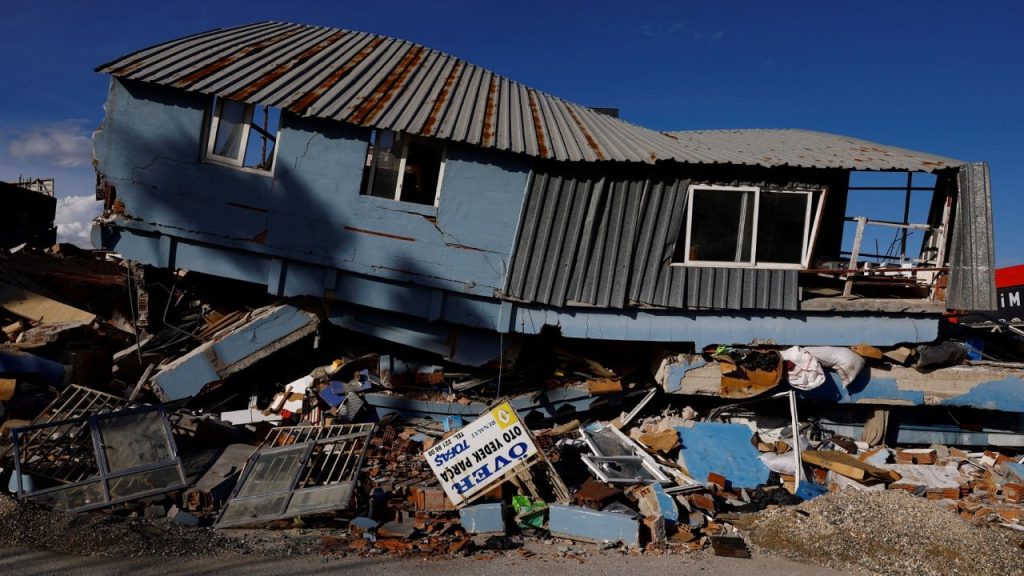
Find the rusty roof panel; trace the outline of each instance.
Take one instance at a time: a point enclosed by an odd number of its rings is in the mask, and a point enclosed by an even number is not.
[[[192,67],[190,73],[182,77],[180,73],[172,85],[179,88],[191,88],[197,91],[212,89],[216,90],[219,83],[231,80],[232,76],[247,79],[251,78],[252,70],[260,70],[266,61],[280,57],[276,52],[266,50],[295,36],[299,41],[308,39],[309,34],[302,34],[296,30],[285,30],[279,34],[259,39],[219,58],[210,63],[198,68]],[[304,47],[299,44],[299,49]]]
[[[207,93],[211,92],[222,93],[235,86],[246,88],[260,83],[263,76],[269,72],[281,68],[285,70],[297,68],[299,64],[292,60],[323,39],[330,37],[330,31],[316,31],[312,33],[294,34],[289,31],[278,36],[252,45],[240,56],[235,56],[219,69],[193,83],[188,90]],[[288,43],[279,50],[275,46],[283,42]]]
[[[215,44],[222,41],[230,42],[247,33],[260,33],[261,30],[278,24],[268,22],[248,27],[242,30],[236,29],[226,29],[197,34],[159,44],[149,48],[137,51],[110,63],[103,65],[97,69],[110,73],[116,76],[132,75],[139,80],[145,73],[143,67],[158,65],[164,66],[178,55],[183,54],[205,44]]]
[[[666,134],[675,138],[677,153],[695,163],[714,163],[756,165],[765,167],[784,166],[865,170],[900,170],[932,172],[963,165],[963,161],[880,144],[856,138],[814,131],[797,129],[749,129],[741,130],[681,131]]]
[[[161,84],[171,84],[183,74],[211,65],[242,45],[257,41],[271,39],[282,33],[285,28],[281,24],[276,26],[250,31],[239,30],[235,33],[210,38],[196,37],[195,41],[180,46],[166,53],[162,53],[147,62],[140,63],[140,67],[132,75],[138,79]]]
[[[392,128],[396,126],[408,126],[411,121],[430,100],[430,95],[438,88],[437,83],[439,79],[438,69],[443,63],[436,53],[426,53],[421,66],[414,67],[407,80],[407,89],[400,91],[390,105],[387,112],[379,117],[375,124],[382,128]]]
[[[280,106],[302,115],[315,102],[369,55],[382,40],[365,34],[360,34],[340,46],[337,53],[332,51],[325,55],[324,61],[311,66],[310,71],[292,77],[289,84],[280,86],[276,92],[264,96],[266,102],[280,102]]]
[[[502,104],[495,111],[495,140],[492,146],[502,149],[510,149],[511,143],[511,136],[509,122],[509,108],[511,104],[510,100],[512,92],[510,89],[510,82],[505,78],[499,78],[499,89],[498,98]]]
[[[662,133],[625,122],[532,89],[444,53],[401,40],[333,28],[275,22],[264,22],[226,29],[219,29],[159,44],[100,66],[97,70],[121,78],[143,81],[286,109],[297,114],[424,135],[561,161],[614,161],[652,163],[663,159],[696,164],[712,163],[878,170],[921,170],[931,172],[961,165],[960,161],[829,134],[799,130],[741,130]]]
[[[228,98],[236,100],[244,100],[275,82],[291,70],[297,70],[300,65],[346,36],[345,31],[336,31],[324,37],[314,38],[310,45],[304,47],[288,61],[279,64],[267,73],[242,89],[228,95]]]
[[[419,126],[421,127],[419,133],[427,136],[431,136],[435,135],[441,117],[446,107],[450,104],[452,87],[455,85],[456,81],[463,72],[463,63],[454,61],[450,67],[446,66],[447,72],[444,82],[440,90],[434,98],[427,116]],[[419,120],[418,116],[414,121]]]
[[[377,88],[385,79],[403,60],[411,45],[405,42],[396,40],[385,41],[378,52],[371,55],[353,70],[351,74],[324,96],[323,100],[332,100],[323,112],[329,115],[339,115],[349,122],[353,122],[361,105],[368,99],[373,97]],[[311,111],[316,109],[319,103]]]

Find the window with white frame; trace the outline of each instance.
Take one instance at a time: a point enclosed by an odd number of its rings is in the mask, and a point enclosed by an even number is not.
[[[443,177],[446,151],[443,143],[389,130],[373,130],[371,135],[366,158],[360,194],[431,206],[438,206]]]
[[[251,104],[215,97],[212,105],[205,158],[212,162],[262,172],[272,172],[279,137],[280,109],[258,104]]]
[[[728,267],[806,268],[810,258],[818,221],[821,213],[823,192],[806,190],[769,190],[756,186],[690,185],[687,191],[685,217],[676,246],[674,263],[695,266]]]

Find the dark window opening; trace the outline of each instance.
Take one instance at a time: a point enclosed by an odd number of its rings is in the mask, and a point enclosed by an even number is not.
[[[805,254],[805,247],[810,219],[810,209],[809,194],[797,192],[761,192],[758,208],[758,223],[757,262],[764,262],[794,264],[802,264]]]
[[[372,132],[366,158],[360,194],[432,206],[438,203],[445,158],[445,148],[441,143],[387,130],[376,130]]]
[[[693,229],[688,238],[687,259],[692,260],[727,262],[750,262],[751,240],[753,232],[754,191],[732,191],[694,189],[691,196],[692,210],[690,221]]]
[[[808,191],[768,191],[755,186],[730,186],[697,185],[689,187],[686,200],[687,204],[672,260],[676,263],[697,266],[755,266],[769,268],[803,268],[807,266],[814,232],[813,226],[819,216],[821,194]]]

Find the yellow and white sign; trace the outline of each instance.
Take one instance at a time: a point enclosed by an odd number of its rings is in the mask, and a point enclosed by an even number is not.
[[[464,505],[470,497],[499,481],[509,471],[523,464],[526,459],[538,452],[528,431],[507,401],[497,405],[451,436],[437,443],[423,454],[449,498],[456,507]]]

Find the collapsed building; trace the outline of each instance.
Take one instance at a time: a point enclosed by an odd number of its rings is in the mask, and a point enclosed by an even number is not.
[[[482,365],[501,356],[521,338],[552,329],[565,338],[664,343],[694,351],[711,344],[852,345],[896,346],[936,341],[947,310],[995,310],[991,201],[987,166],[830,134],[800,130],[655,131],[549,95],[446,54],[407,41],[331,28],[267,22],[204,33],[143,49],[97,68],[111,77],[105,120],[93,140],[106,217],[94,228],[94,243],[145,265],[192,270],[259,284],[278,297],[319,297],[330,306],[329,321],[348,329],[432,352],[463,365]],[[836,390],[837,399],[970,405],[992,393],[974,388],[1009,378],[1000,372],[932,386],[919,378],[885,378],[852,395]],[[887,251],[869,241],[872,229],[896,232]],[[889,175],[888,185],[858,184],[863,174]],[[895,209],[896,218],[872,216],[879,206]]]
[[[993,309],[991,214],[987,169],[974,164],[840,136],[799,130],[660,132],[649,130],[540,92],[448,55],[400,40],[321,27],[266,23],[200,34],[139,51],[98,68],[112,76],[105,120],[95,136],[95,152],[110,217],[96,228],[97,242],[143,264],[196,270],[262,284],[274,295],[323,297],[336,304],[332,321],[477,363],[494,358],[497,345],[479,349],[499,333],[533,334],[550,325],[569,338],[709,343],[769,338],[781,343],[850,344],[866,341],[884,345],[932,340],[945,309]],[[908,184],[892,191],[890,202],[902,205],[912,191],[931,193],[926,223],[877,221],[846,211],[851,171],[905,172]],[[859,230],[876,224],[924,233],[920,254],[900,253],[878,272],[863,266],[868,246],[841,251],[843,223],[851,217]],[[913,176],[931,176],[927,187],[912,184]],[[833,330],[838,320],[851,329]]]
[[[332,28],[268,22],[198,34],[141,50],[97,68],[112,77],[103,124],[94,136],[98,189],[105,211],[92,230],[101,264],[49,263],[30,254],[0,261],[0,315],[8,343],[0,352],[4,400],[47,389],[48,402],[19,410],[1,457],[13,457],[12,490],[25,498],[80,512],[170,495],[173,517],[229,527],[321,514],[366,514],[345,520],[360,549],[385,536],[390,550],[412,550],[412,533],[451,538],[450,552],[468,545],[449,517],[458,509],[463,531],[478,534],[537,529],[583,541],[663,542],[671,535],[689,547],[737,547],[722,514],[791,497],[811,499],[827,490],[897,488],[947,501],[963,517],[1019,525],[1024,461],[994,450],[970,452],[944,446],[1021,449],[1024,406],[1020,339],[994,344],[981,337],[1007,326],[994,321],[973,329],[949,321],[962,311],[985,312],[997,308],[988,166],[805,129],[658,132],[620,120],[613,111],[572,104],[445,54],[409,42]],[[67,349],[102,332],[114,354],[68,359]],[[359,345],[333,347],[324,319]],[[316,361],[295,351],[309,342],[320,351]],[[88,312],[57,301],[79,298]]]

